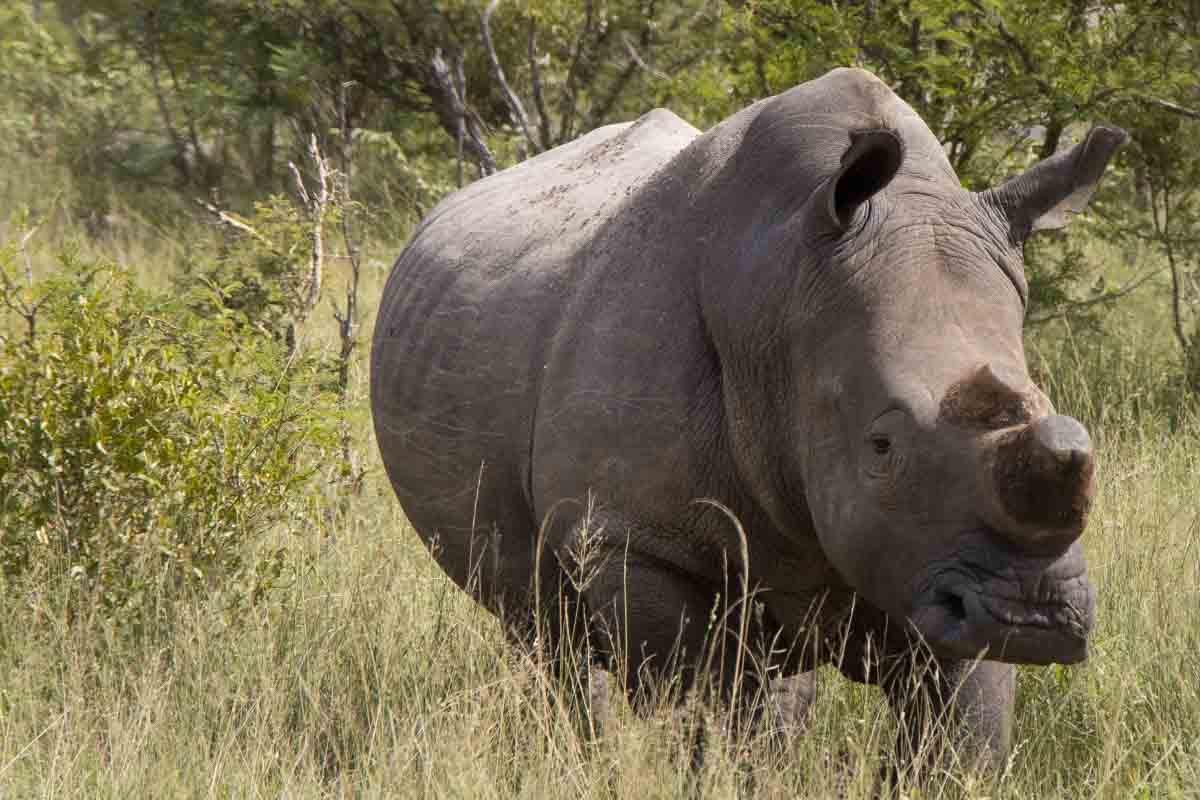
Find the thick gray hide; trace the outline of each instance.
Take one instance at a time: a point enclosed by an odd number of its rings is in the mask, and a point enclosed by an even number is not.
[[[669,112],[657,109],[631,124],[608,126],[449,196],[425,220],[389,276],[376,326],[372,356],[372,409],[383,462],[404,510],[445,571],[519,633],[542,608],[554,639],[559,597],[591,623],[591,642],[602,656],[624,651],[631,691],[648,675],[687,669],[704,644],[710,611],[747,577],[761,604],[750,635],[780,645],[772,666],[793,675],[834,659],[849,677],[881,683],[903,705],[910,651],[923,638],[941,665],[938,679],[926,679],[935,707],[960,683],[959,714],[987,750],[1002,754],[1008,741],[1013,669],[993,661],[970,667],[975,655],[1011,662],[1076,661],[1084,656],[1093,603],[1079,546],[1092,491],[1092,447],[1079,423],[1056,414],[1027,376],[1021,334],[1026,290],[1019,249],[1024,236],[1081,209],[1123,133],[1097,127],[1083,143],[989,193],[965,192],[928,127],[879,80],[861,70],[839,70],[751,106],[703,135]],[[718,500],[737,516],[749,542],[748,574],[730,518],[700,499]],[[728,681],[729,665],[717,658],[715,680]]]

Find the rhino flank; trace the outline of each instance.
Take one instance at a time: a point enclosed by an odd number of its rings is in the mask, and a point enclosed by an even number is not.
[[[628,692],[667,676],[695,682],[714,604],[744,582],[756,592],[747,641],[776,644],[756,665],[773,676],[792,676],[807,697],[815,667],[832,662],[850,679],[880,684],[909,723],[900,738],[911,748],[932,712],[965,729],[976,754],[1003,758],[1010,747],[1015,665],[1084,660],[1095,602],[1080,544],[1093,492],[1094,452],[1085,428],[1055,410],[1028,376],[1021,336],[1028,291],[1020,248],[1031,232],[1060,226],[1083,207],[1125,133],[1099,125],[1074,147],[987,192],[964,191],[936,138],[915,112],[869,72],[842,68],[746,108],[703,134],[664,109],[602,129],[458,191],[431,212],[395,264],[383,294],[370,357],[373,419],[386,470],[405,512],[446,573],[523,638],[541,609],[551,647],[581,636],[608,667],[621,669]],[[709,662],[713,682],[732,692],[736,646]],[[748,560],[729,517],[701,498],[726,506],[744,528]],[[935,669],[913,670],[917,650],[931,656]]]

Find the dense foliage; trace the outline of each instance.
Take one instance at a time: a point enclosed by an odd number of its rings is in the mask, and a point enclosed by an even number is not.
[[[1158,294],[1162,315],[1170,317],[1176,370],[1196,384],[1199,293],[1195,151],[1200,144],[1200,10],[1187,0],[1131,4],[1112,0],[752,0],[496,0],[337,0],[104,0],[10,3],[0,14],[0,136],[4,148],[58,164],[69,178],[61,193],[31,203],[42,214],[58,208],[101,236],[135,217],[161,229],[205,213],[190,201],[200,197],[244,212],[290,185],[288,162],[301,160],[311,134],[354,183],[356,196],[375,216],[374,236],[395,242],[448,189],[610,122],[631,119],[655,105],[666,105],[701,126],[712,124],[743,105],[841,65],[864,65],[883,77],[929,122],[968,188],[981,188],[1067,145],[1094,121],[1111,121],[1129,128],[1133,141],[1096,204],[1090,240],[1106,240],[1123,262],[1118,281],[1105,283],[1082,255],[1082,235],[1044,241],[1029,250],[1033,324],[1066,317],[1097,324],[1132,290]]]
[[[83,263],[66,254],[55,277],[15,291],[36,298],[39,314],[37,331],[0,340],[0,573],[10,582],[67,574],[79,586],[78,598],[120,612],[170,601],[189,589],[222,592],[233,607],[256,599],[283,570],[281,547],[253,549],[266,530],[298,510],[315,456],[331,443],[332,408],[314,388],[311,364],[283,358],[282,345],[262,335],[238,336],[235,318],[211,292],[169,297],[136,288],[128,274],[105,264]],[[12,250],[0,254],[0,268],[12,273]]]

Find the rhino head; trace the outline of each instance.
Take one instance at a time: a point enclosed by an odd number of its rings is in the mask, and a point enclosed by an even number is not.
[[[702,303],[722,365],[723,389],[737,467],[766,513],[785,529],[811,531],[829,564],[850,589],[895,620],[906,620],[937,654],[1023,663],[1077,662],[1085,657],[1095,606],[1081,545],[1095,486],[1095,456],[1089,434],[1077,420],[1058,414],[1028,375],[1021,334],[1028,294],[1021,245],[1032,232],[1061,226],[1088,201],[1110,157],[1126,138],[1121,130],[1097,126],[1074,148],[1053,156],[997,188],[975,194],[962,188],[929,130],[902,104],[887,125],[827,136],[824,150],[841,149],[824,179],[792,175],[793,183],[812,182],[791,211],[759,226],[753,241],[744,240],[734,248],[741,267],[709,273]],[[778,150],[788,131],[786,97],[761,113],[745,135],[762,152]],[[768,194],[789,179],[779,165],[760,172],[756,191]],[[746,308],[762,310],[745,323]]]

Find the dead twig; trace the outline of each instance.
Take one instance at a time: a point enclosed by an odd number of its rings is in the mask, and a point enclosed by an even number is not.
[[[453,74],[441,50],[437,48],[430,60],[433,96],[435,100],[435,107],[445,129],[454,132],[458,151],[458,182],[461,187],[464,181],[462,159],[464,152],[469,152],[484,177],[497,171],[496,160],[484,140],[484,130],[481,120],[469,109],[466,99],[465,72],[462,55],[455,56],[455,68]]]
[[[18,249],[22,256],[25,266],[26,288],[22,290],[4,268],[0,267],[0,278],[3,303],[8,309],[22,318],[26,325],[26,342],[32,348],[36,338],[38,313],[51,295],[48,293],[36,298],[34,296],[34,283],[32,261],[27,245],[41,225],[36,223],[21,237]]]
[[[523,104],[507,80],[495,48],[490,29],[490,20],[501,0],[491,0],[480,16],[480,27],[483,41],[493,76],[501,89],[513,120],[518,124],[533,153],[542,152],[544,145],[531,127]]]
[[[536,35],[536,22],[531,12],[529,19],[528,41],[527,46],[534,105],[537,112],[539,134],[544,150],[552,146],[552,135],[550,125],[550,117],[547,111],[541,74],[541,65],[537,56]]]
[[[212,203],[196,197],[195,202],[213,216],[218,223],[236,230],[243,234],[247,235],[265,245],[274,253],[282,254],[280,250],[268,239],[249,224]]]
[[[584,0],[584,23],[573,45],[563,91],[560,102],[560,127],[559,140],[565,142],[573,137],[575,117],[578,111],[578,85],[587,47],[588,38],[593,35],[596,25],[595,0]]]
[[[316,183],[313,194],[309,192],[300,171],[293,162],[289,161],[288,165],[294,177],[297,194],[308,213],[310,225],[310,268],[303,301],[300,308],[296,324],[300,326],[319,302],[322,287],[324,256],[324,223],[329,200],[329,180],[328,167],[321,153],[316,135],[312,134],[309,141],[308,154],[316,172]]]
[[[627,33],[621,33],[621,40],[632,62],[645,71],[659,80],[670,81],[670,76],[650,66],[642,57],[635,47],[634,43]]]
[[[19,247],[26,269],[26,279],[28,288],[32,290],[34,284],[32,260],[28,250],[28,244],[37,231],[41,224],[39,223],[32,226],[21,238]]]
[[[1143,103],[1154,106],[1191,119],[1200,121],[1200,112],[1169,101],[1144,95],[1135,95],[1136,99]]]
[[[346,93],[347,85],[342,83],[338,99],[339,133],[341,170],[340,179],[335,183],[340,209],[340,231],[350,271],[344,294],[345,301],[344,310],[332,299],[333,315],[338,325],[340,344],[338,360],[338,396],[343,415],[340,425],[340,442],[342,454],[342,470],[353,495],[360,494],[366,469],[359,466],[353,447],[350,424],[346,416],[350,406],[350,370],[359,339],[359,323],[358,300],[361,271],[360,247],[353,234],[352,225],[353,205],[351,191],[351,179],[353,132],[347,111]]]
[[[27,247],[41,224],[34,225],[22,235],[18,246],[25,268],[25,288],[20,287],[4,267],[0,264],[0,300],[6,308],[19,316],[26,324],[26,344],[32,349],[36,341],[39,312],[54,293],[48,291],[36,297],[32,258]],[[107,268],[107,264],[102,263],[92,266],[83,273],[79,280],[79,286],[87,286],[99,272]],[[31,356],[36,359],[36,351]]]

